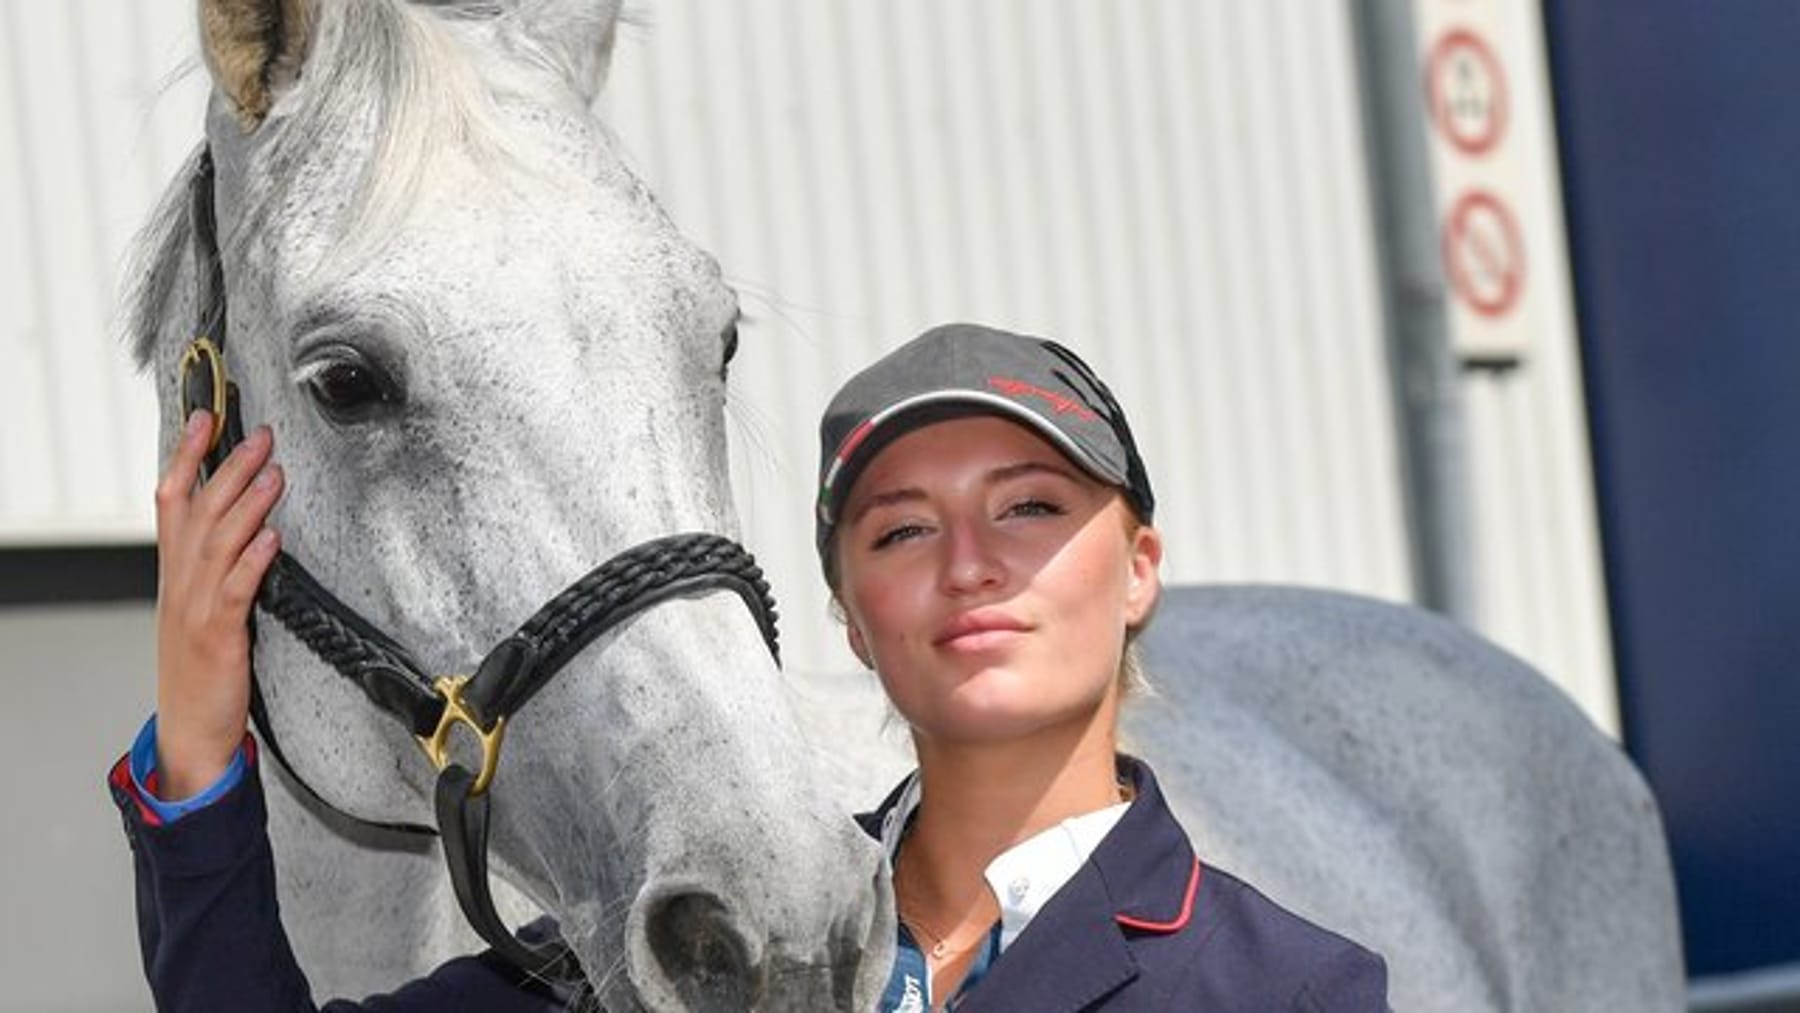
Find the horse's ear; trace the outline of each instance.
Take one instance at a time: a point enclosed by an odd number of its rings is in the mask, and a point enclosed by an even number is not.
[[[205,60],[217,88],[231,102],[240,125],[248,132],[264,120],[278,92],[298,78],[310,35],[313,0],[200,0],[200,33]]]
[[[561,71],[581,96],[590,104],[598,96],[607,75],[621,8],[620,0],[514,0],[515,23],[535,51]]]

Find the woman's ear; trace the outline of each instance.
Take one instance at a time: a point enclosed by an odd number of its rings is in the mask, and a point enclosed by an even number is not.
[[[853,653],[866,668],[874,670],[872,659],[865,640],[857,624],[845,614],[845,624],[846,638],[848,645]]]
[[[1138,628],[1149,620],[1160,597],[1160,564],[1162,557],[1162,544],[1159,532],[1153,526],[1143,524],[1135,527],[1129,536],[1129,578],[1125,606],[1127,628]]]

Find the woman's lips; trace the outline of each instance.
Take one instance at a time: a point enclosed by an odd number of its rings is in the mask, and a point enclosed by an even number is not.
[[[941,629],[934,642],[937,647],[958,651],[977,651],[990,649],[1006,643],[1030,629],[1029,624],[1007,614],[996,612],[972,612],[956,616]]]

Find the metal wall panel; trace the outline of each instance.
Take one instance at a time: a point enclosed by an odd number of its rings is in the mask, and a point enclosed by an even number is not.
[[[84,0],[53,4],[0,0],[0,213],[0,307],[0,363],[6,363],[8,397],[0,402],[0,544],[143,541],[150,530],[154,471],[154,394],[133,372],[117,334],[114,314],[125,249],[169,174],[197,137],[201,82],[196,75],[178,83],[173,76],[192,47],[191,11],[184,5]]]
[[[728,4],[670,0],[637,6],[637,22],[622,29],[605,106],[626,150],[681,225],[720,258],[748,313],[732,391],[732,461],[746,537],[768,567],[784,606],[789,663],[805,668],[851,667],[829,620],[809,538],[817,414],[833,387],[862,363],[935,321],[972,318],[1061,337],[1087,354],[1129,407],[1160,491],[1169,581],[1282,581],[1343,588],[1405,601],[1411,590],[1347,7],[1310,1],[1032,0],[742,0]],[[202,74],[169,81],[192,57],[191,6],[162,0],[86,0],[56,5],[0,0],[0,137],[5,137],[0,229],[0,358],[22,379],[0,409],[0,543],[149,537],[154,415],[149,385],[130,373],[109,321],[125,240],[198,135]],[[1575,622],[1591,642],[1604,627],[1548,605],[1544,621],[1529,624],[1500,608],[1492,634],[1561,677],[1575,664],[1611,679],[1604,662],[1562,652]],[[1524,569],[1510,552],[1490,554],[1507,602],[1536,602],[1563,577],[1554,545]],[[1505,431],[1516,441],[1575,439],[1565,428]],[[1492,530],[1511,531],[1517,513],[1499,508]]]
[[[1617,695],[1592,515],[1591,480],[1585,453],[1567,450],[1571,433],[1586,433],[1581,416],[1570,417],[1557,397],[1555,387],[1540,376],[1511,378],[1475,377],[1465,386],[1475,491],[1476,607],[1482,632],[1553,676],[1595,723],[1616,737],[1619,731]]]
[[[611,116],[679,223],[717,253],[743,294],[750,322],[736,375],[734,458],[748,538],[768,565],[788,612],[797,665],[849,664],[829,623],[809,536],[817,416],[836,381],[932,322],[969,317],[1056,336],[1088,354],[1131,410],[1161,498],[1170,580],[1291,580],[1405,599],[1410,591],[1347,14],[1340,5],[1294,0],[1254,4],[1005,0],[887,3],[816,0],[710,5],[691,0],[657,5],[648,26],[621,36],[609,98]]]

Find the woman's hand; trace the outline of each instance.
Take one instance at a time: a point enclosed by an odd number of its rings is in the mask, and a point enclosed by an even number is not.
[[[240,442],[208,482],[196,488],[212,421],[209,413],[200,410],[189,419],[178,446],[156,489],[159,576],[157,630],[158,647],[157,734],[159,795],[168,799],[188,798],[206,789],[225,771],[246,733],[250,687],[250,639],[247,620],[259,586],[279,547],[278,533],[264,525],[282,490],[282,473],[271,460],[272,436],[267,427],[259,427]]]

